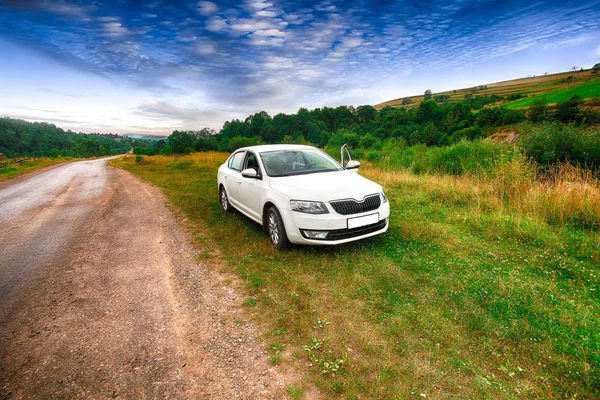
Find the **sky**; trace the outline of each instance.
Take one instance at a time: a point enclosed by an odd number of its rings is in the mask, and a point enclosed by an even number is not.
[[[437,92],[474,86],[528,76],[570,70],[573,66],[589,68],[600,61],[600,1],[485,1],[481,0],[405,1],[386,0],[364,1],[300,1],[257,0],[231,1],[106,0],[98,1],[60,0],[0,0],[0,116],[47,122],[78,132],[169,134],[174,130],[198,130],[208,127],[219,131],[226,120],[241,119],[263,110],[273,116],[279,113],[296,113],[300,107],[311,109],[327,106],[379,104],[384,101],[423,93],[427,89]]]

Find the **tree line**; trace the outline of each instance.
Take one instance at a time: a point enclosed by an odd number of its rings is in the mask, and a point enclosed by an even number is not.
[[[446,99],[426,100],[414,108],[386,107],[379,110],[370,105],[315,108],[311,110],[301,107],[295,115],[281,113],[271,116],[264,110],[249,116],[245,120],[235,119],[225,122],[221,131],[217,133],[207,128],[200,131],[174,131],[167,140],[151,143],[150,147],[134,146],[135,154],[175,154],[212,150],[230,152],[238,148],[251,145],[289,143],[310,144],[323,148],[336,148],[345,142],[355,149],[379,149],[385,141],[392,138],[405,141],[407,145],[447,146],[462,140],[473,140],[484,137],[499,127],[516,124],[529,120],[535,123],[557,121],[563,123],[600,123],[600,113],[585,108],[583,100],[578,95],[565,102],[550,106],[541,101],[534,102],[528,110],[511,110],[503,106],[485,107],[502,99],[497,96],[474,96],[468,93],[462,102],[446,103]]]
[[[91,134],[76,133],[45,122],[31,122],[5,117],[0,119],[0,153],[9,158],[13,158],[21,156],[48,157],[87,157],[122,154],[130,150],[136,141],[126,136],[120,136],[116,134],[101,134],[97,133]]]
[[[225,122],[219,133],[207,128],[199,130],[176,130],[165,140],[134,139],[113,134],[82,134],[64,130],[52,124],[26,121],[8,118],[0,118],[0,152],[10,158],[20,155],[47,156],[77,156],[84,157],[119,154],[134,149],[135,154],[181,154],[197,151],[215,150],[229,152],[241,147],[258,144],[296,143],[309,144],[328,149],[337,148],[347,142],[353,149],[378,150],[388,139],[399,140],[409,145],[446,146],[465,140],[473,140],[484,137],[500,126],[516,124],[529,120],[534,123],[551,122],[594,124],[600,122],[600,113],[592,109],[586,108],[583,100],[575,95],[569,100],[550,107],[542,101],[535,101],[526,111],[512,110],[502,107],[485,107],[498,101],[497,96],[475,96],[468,94],[462,102],[448,103],[443,99],[432,99],[424,101],[414,108],[386,107],[379,110],[370,105],[329,107],[311,109],[301,108],[294,114],[279,113],[272,117],[264,110],[249,116],[245,120],[234,119]],[[591,105],[600,103],[599,99],[592,99]]]

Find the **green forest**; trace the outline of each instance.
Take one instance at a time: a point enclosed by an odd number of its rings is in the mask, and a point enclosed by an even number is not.
[[[448,103],[435,99],[424,101],[414,108],[394,107],[385,107],[379,110],[369,105],[354,107],[350,106],[326,107],[309,110],[302,108],[295,114],[278,114],[273,117],[263,110],[242,120],[235,119],[225,122],[219,134],[207,128],[200,131],[174,131],[167,140],[154,142],[147,146],[134,146],[134,152],[139,155],[176,154],[213,150],[231,152],[238,148],[257,144],[280,143],[310,144],[323,148],[332,155],[336,155],[341,145],[347,143],[359,158],[365,157],[371,161],[389,156],[394,151],[401,150],[406,154],[422,154],[425,148],[440,155],[451,151],[464,142],[475,142],[504,130],[522,133],[519,146],[541,165],[546,165],[567,160],[575,164],[597,168],[600,164],[600,134],[596,128],[600,120],[600,114],[597,110],[600,99],[594,98],[585,101],[576,95],[564,102],[549,105],[543,100],[534,101],[527,110],[513,110],[505,107],[489,106],[503,99],[497,95],[487,96],[466,96],[463,102]]]
[[[272,117],[265,111],[257,112],[243,120],[235,119],[225,122],[220,132],[207,128],[197,131],[175,131],[165,140],[134,139],[113,134],[84,134],[67,131],[48,123],[33,123],[11,118],[0,118],[0,152],[10,158],[24,155],[57,157],[62,156],[87,157],[120,154],[132,149],[137,155],[176,154],[214,150],[228,152],[248,145],[284,143],[313,144],[335,155],[342,144],[347,143],[356,155],[373,161],[397,149],[410,149],[413,154],[424,148],[450,149],[464,141],[473,142],[504,130],[537,132],[535,126],[544,126],[543,134],[521,135],[528,138],[519,144],[542,165],[568,160],[574,163],[597,168],[600,164],[600,155],[594,150],[600,146],[599,130],[591,128],[600,123],[600,114],[597,110],[600,99],[594,98],[585,101],[576,95],[564,102],[548,105],[543,99],[535,101],[525,110],[516,110],[492,105],[504,98],[492,96],[466,96],[462,102],[449,103],[435,98],[421,102],[416,108],[386,107],[379,110],[370,105],[315,108],[311,110],[300,108],[296,114],[278,114]]]
[[[5,117],[0,119],[0,153],[9,158],[13,158],[21,156],[48,157],[89,157],[120,154],[125,153],[131,149],[134,141],[127,137],[114,134],[85,134],[66,131],[52,124],[41,122],[30,122]]]

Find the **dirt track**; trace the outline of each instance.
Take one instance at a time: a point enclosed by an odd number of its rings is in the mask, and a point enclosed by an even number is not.
[[[284,397],[285,387],[279,375],[269,366],[263,345],[257,341],[257,331],[244,317],[239,307],[243,299],[232,288],[231,280],[198,262],[179,223],[165,205],[160,191],[123,171],[109,167],[104,159],[68,164],[0,184],[0,398],[196,398],[251,399]]]

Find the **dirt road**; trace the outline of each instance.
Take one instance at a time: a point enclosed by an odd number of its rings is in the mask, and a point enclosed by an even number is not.
[[[263,344],[257,342],[257,330],[246,320],[239,307],[243,299],[232,288],[229,279],[198,262],[185,234],[173,214],[165,205],[160,191],[125,172],[111,167],[103,159],[68,164],[0,184],[0,398],[164,398],[251,399],[284,397],[284,384],[268,363]]]

